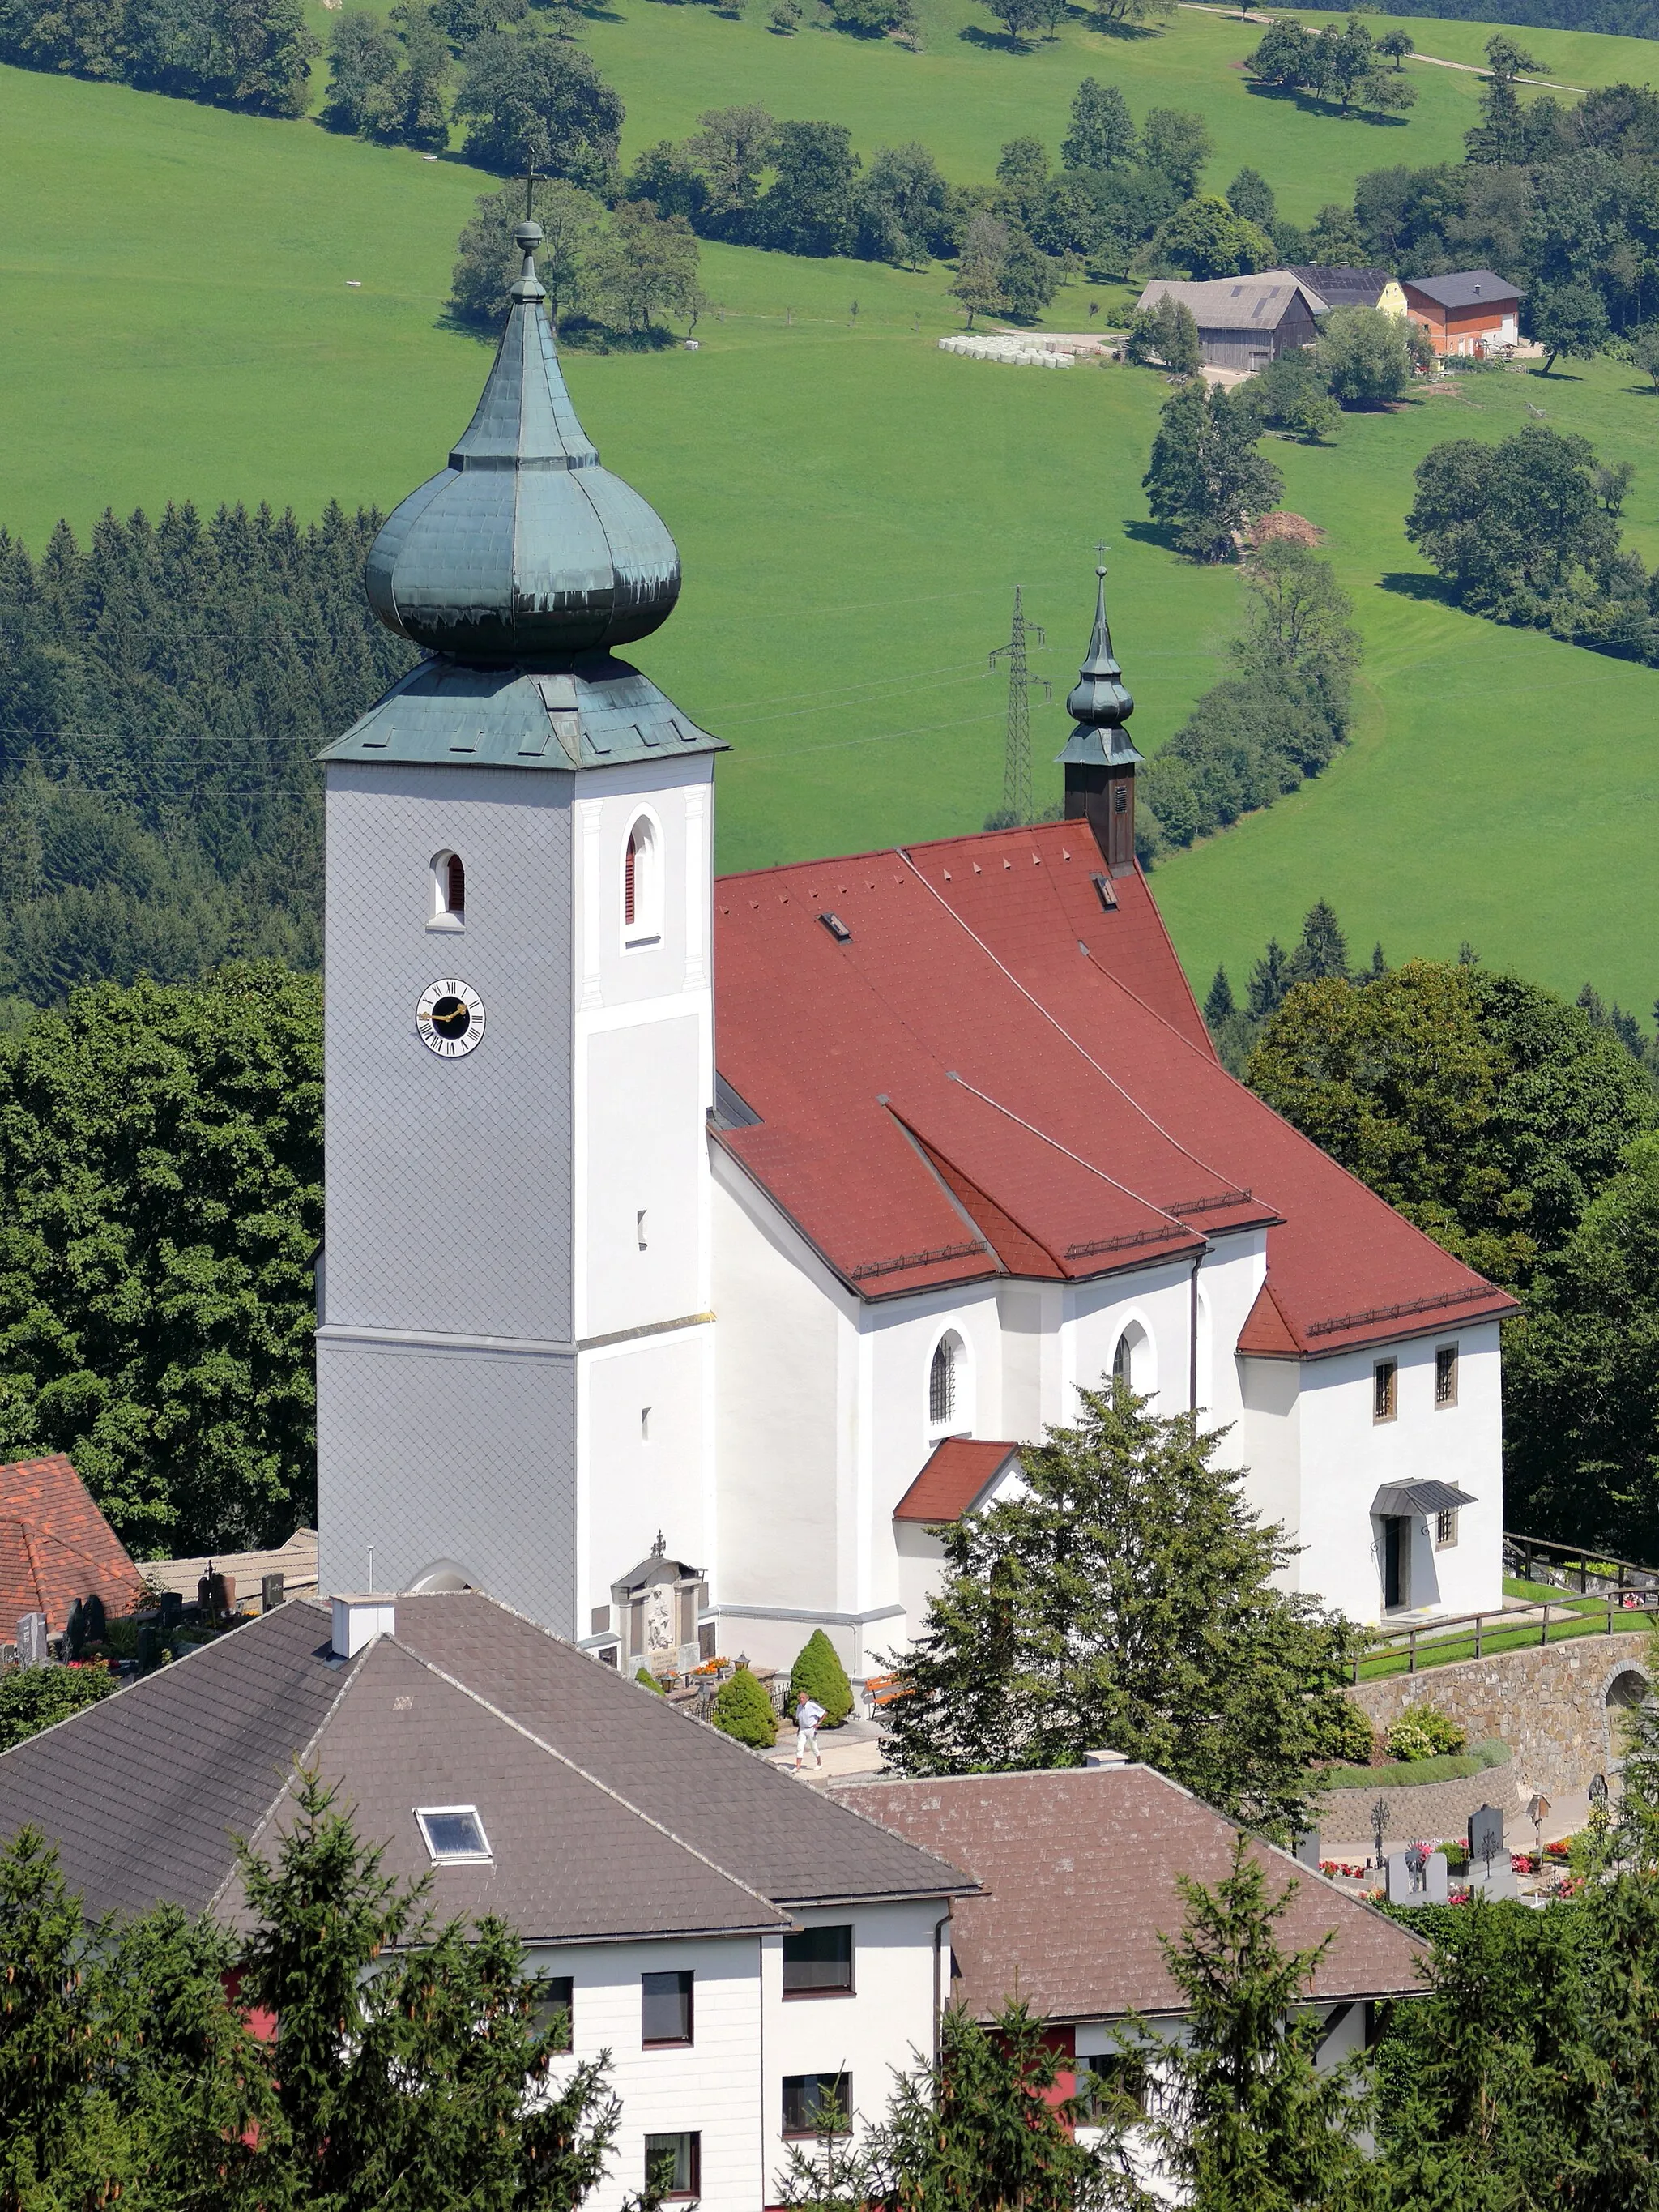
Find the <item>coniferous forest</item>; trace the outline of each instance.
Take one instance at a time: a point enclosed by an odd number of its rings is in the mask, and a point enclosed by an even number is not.
[[[9,859],[0,889],[0,992],[15,1023],[27,1007],[60,1004],[76,981],[186,981],[234,957],[270,957],[307,969],[319,965],[322,836],[317,749],[343,730],[415,657],[371,617],[361,586],[364,556],[382,518],[331,507],[319,523],[302,529],[291,514],[224,507],[210,519],[171,504],[158,522],[105,514],[83,547],[63,522],[37,559],[0,528],[0,828]]]

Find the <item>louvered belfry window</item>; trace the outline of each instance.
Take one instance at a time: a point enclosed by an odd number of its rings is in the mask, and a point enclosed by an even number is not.
[[[933,1357],[929,1382],[929,1418],[931,1425],[940,1425],[951,1420],[955,1412],[955,1364],[952,1346],[947,1339],[938,1346]]]
[[[637,830],[630,832],[626,846],[624,865],[624,926],[633,927],[637,920],[638,836]]]
[[[464,865],[459,855],[451,853],[447,861],[447,900],[448,911],[456,915],[464,914],[465,906],[465,879]]]

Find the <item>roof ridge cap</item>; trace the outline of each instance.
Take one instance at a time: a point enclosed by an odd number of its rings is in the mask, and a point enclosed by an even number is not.
[[[319,1743],[356,1680],[365,1658],[380,1639],[377,1635],[348,1665],[335,1694],[301,1750],[290,1757],[289,1771],[246,1838],[236,1838],[231,1831],[233,1841],[240,1841],[251,1853],[258,1838],[264,1834],[290,1792],[294,1776],[305,1759]],[[238,1854],[233,1851],[232,1863],[204,1906],[204,1913],[214,1913],[239,1870]],[[278,1618],[276,1611],[257,1618]]]
[[[790,1917],[775,1904],[630,1800],[533,1730],[433,1661],[422,1656],[394,1635],[375,1641],[385,1642],[470,1699],[553,1759],[567,1767],[709,1869],[720,1878],[763,1905],[787,1925]]]

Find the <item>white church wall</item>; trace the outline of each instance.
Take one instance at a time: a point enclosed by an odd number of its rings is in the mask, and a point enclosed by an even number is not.
[[[1152,1411],[1165,1414],[1186,1410],[1189,1401],[1191,1343],[1190,1308],[1193,1261],[1189,1259],[1074,1285],[1066,1291],[1066,1317],[1061,1330],[1062,1370],[1069,1387],[1054,1419],[1069,1422],[1077,1416],[1077,1389],[1099,1389],[1109,1380],[1116,1346],[1126,1332],[1132,1337],[1131,1387],[1151,1400]]]
[[[859,1609],[902,1603],[893,1511],[938,1444],[951,1435],[996,1438],[1006,1436],[1002,1401],[1003,1351],[998,1282],[918,1294],[865,1305],[860,1325],[871,1354],[872,1384],[869,1421],[860,1435],[846,1439],[866,1471],[867,1540],[852,1604]],[[935,1348],[948,1338],[956,1349],[957,1396],[953,1413],[941,1422],[930,1419],[929,1382]]]
[[[611,1604],[611,1586],[648,1553],[659,1530],[669,1556],[706,1568],[713,1565],[714,1534],[708,1506],[709,1474],[706,1413],[713,1395],[714,1350],[712,1323],[586,1351],[580,1356],[578,1413],[581,1513],[579,1540],[584,1593],[580,1629],[587,1632],[590,1608]]]
[[[1058,1370],[1045,1378],[1051,1342],[1058,1321],[1060,1292],[1058,1285],[1005,1280],[997,1286],[1002,1353],[1000,1436],[1012,1443],[1040,1437],[1047,1406],[1058,1399]]]
[[[842,1316],[837,1305],[853,1306],[851,1293],[835,1297],[828,1269],[736,1164],[717,1146],[712,1148],[714,1230],[714,1309],[717,1316],[717,1460],[720,1534],[714,1601],[839,1609],[836,1571]],[[770,1664],[757,1631],[744,1621],[739,1632],[751,1656]]]
[[[1297,1541],[1302,1510],[1301,1456],[1302,1365],[1297,1360],[1235,1356],[1233,1359],[1241,1410],[1237,1426],[1222,1448],[1222,1462],[1247,1469],[1243,1491],[1260,1521],[1281,1523],[1292,1541]],[[1304,1588],[1303,1560],[1293,1560],[1279,1580],[1290,1589]]]
[[[1207,1425],[1240,1423],[1245,1411],[1236,1347],[1266,1275],[1266,1230],[1255,1229],[1215,1238],[1200,1269],[1200,1320],[1199,1403]]]
[[[1301,1534],[1309,1551],[1300,1564],[1301,1583],[1358,1621],[1374,1625],[1382,1615],[1381,1527],[1370,1510],[1379,1486],[1429,1480],[1447,1481],[1470,1493],[1474,1502],[1459,1512],[1455,1544],[1437,1549],[1434,1523],[1415,1516],[1407,1604],[1456,1613],[1501,1606],[1501,1407],[1498,1324],[1487,1322],[1304,1363],[1302,1369]],[[1382,1358],[1396,1361],[1395,1417],[1381,1422],[1373,1418],[1374,1370]],[[1455,1346],[1458,1352],[1456,1403],[1436,1407],[1436,1348]]]
[[[709,1289],[703,1267],[703,1182],[706,1141],[697,1108],[704,1052],[704,1025],[697,1012],[677,999],[626,1006],[600,1027],[600,1017],[586,1017],[577,1039],[577,1087],[585,1106],[580,1146],[586,1198],[582,1244],[586,1262],[578,1277],[577,1332],[584,1339],[679,1319],[708,1310]]]

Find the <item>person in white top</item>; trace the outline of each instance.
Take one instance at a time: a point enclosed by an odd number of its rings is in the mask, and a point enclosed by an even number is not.
[[[797,1745],[794,1765],[798,1771],[803,1767],[806,1754],[810,1750],[819,1769],[823,1764],[817,1746],[817,1731],[826,1715],[825,1710],[804,1690],[799,1694],[797,1705]]]

